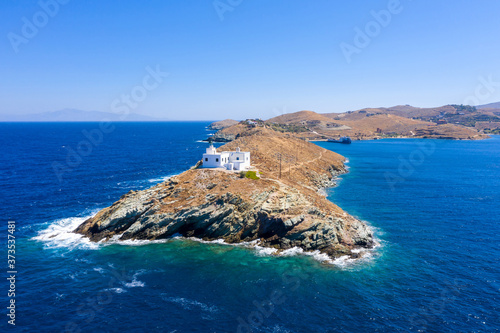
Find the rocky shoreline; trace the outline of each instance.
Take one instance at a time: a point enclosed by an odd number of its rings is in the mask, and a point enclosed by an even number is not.
[[[74,232],[84,235],[94,242],[116,239],[158,240],[180,235],[187,237],[196,237],[207,241],[222,240],[230,244],[255,241],[260,245],[281,251],[296,247],[306,251],[319,251],[333,258],[342,256],[359,257],[360,251],[372,248],[375,244],[372,231],[367,225],[351,216],[325,198],[322,189],[335,185],[335,179],[345,171],[342,156],[302,140],[260,129],[240,132],[239,138],[226,145],[228,150],[237,145],[252,152],[252,163],[259,169],[260,179],[247,178],[238,173],[220,170],[197,168],[191,169],[149,189],[125,194],[111,206],[102,210],[79,226]],[[282,154],[291,154],[294,150],[303,149],[302,156],[288,165],[288,173],[278,174],[275,159],[270,152],[281,145]]]

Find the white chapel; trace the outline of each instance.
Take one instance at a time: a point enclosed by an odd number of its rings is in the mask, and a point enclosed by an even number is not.
[[[210,145],[206,150],[206,153],[203,154],[203,168],[224,168],[228,170],[245,170],[250,168],[250,152],[242,152],[238,147],[235,152],[229,151],[218,152],[211,142]]]

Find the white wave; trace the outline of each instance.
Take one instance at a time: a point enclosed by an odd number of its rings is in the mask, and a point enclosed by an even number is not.
[[[112,291],[116,293],[123,293],[127,291],[122,288],[117,287],[119,288],[114,288],[104,289],[107,291]]]
[[[210,241],[209,241],[194,237],[185,237],[178,233],[170,237],[170,239],[187,240],[205,244],[217,244],[230,246],[245,247],[254,247],[260,243],[260,240],[255,240],[247,242],[233,243],[228,243],[224,240],[222,239],[218,239]]]
[[[82,276],[88,274],[88,271],[86,270],[79,270],[75,272],[72,274],[70,274],[64,279],[68,278],[72,280],[77,280],[85,277]]]
[[[212,244],[229,245],[235,245],[226,242],[222,239],[218,239],[211,241],[207,241],[199,238],[193,237],[187,237],[177,236],[172,238],[179,239],[188,239],[197,242],[207,244]]]
[[[90,241],[90,239],[82,235],[73,232],[76,228],[86,220],[94,215],[93,213],[92,215],[84,217],[73,217],[57,220],[50,224],[49,224],[47,228],[39,231],[37,236],[33,237],[32,240],[40,241],[44,243],[45,247],[50,248],[66,248],[73,249],[78,248],[91,249],[95,249],[99,248],[99,245]]]
[[[313,257],[316,260],[323,263],[333,263],[332,259],[326,254],[322,253],[318,250],[312,251],[304,251],[302,248],[294,247],[283,251],[278,254],[280,256],[291,256],[304,255]]]
[[[278,252],[272,254],[274,255],[286,257],[287,256],[298,256],[302,255],[311,257],[315,260],[321,263],[334,265],[339,267],[344,268],[357,264],[370,261],[375,257],[376,250],[380,247],[380,243],[376,241],[374,247],[369,249],[359,248],[351,250],[351,252],[356,254],[360,254],[360,258],[352,258],[351,256],[347,255],[336,258],[333,258],[324,253],[320,252],[319,250],[311,251],[305,251],[301,248],[295,247]]]
[[[132,277],[132,281],[130,282],[124,282],[123,285],[128,288],[139,287],[144,287],[145,285],[145,283],[139,280],[138,281],[138,276],[139,276],[145,273],[145,270],[139,270],[139,271],[135,273]]]
[[[124,283],[124,286],[129,288],[136,287],[144,287],[145,285],[145,283],[134,278],[131,282],[127,283]]]
[[[355,259],[353,259],[349,256],[347,255],[343,255],[345,256],[338,257],[331,261],[331,263],[339,267],[345,267],[350,265],[354,263],[355,261]]]
[[[297,255],[302,254],[304,253],[303,249],[296,247],[292,247],[294,248],[287,249],[281,252],[280,255],[283,256],[293,256]]]
[[[186,239],[206,244],[216,244],[250,248],[254,249],[257,256],[279,256],[277,257],[297,256],[301,255],[308,256],[321,263],[330,264],[343,268],[356,264],[369,261],[374,258],[375,250],[380,247],[380,243],[376,239],[374,248],[368,249],[360,248],[351,250],[352,253],[361,254],[361,258],[352,258],[348,255],[337,258],[332,258],[326,254],[319,251],[320,250],[310,251],[305,251],[301,248],[295,247],[281,251],[274,248],[260,246],[260,240],[255,240],[250,242],[234,243],[228,243],[221,239],[211,241],[207,241],[193,237],[184,237],[180,235],[172,238],[179,239]]]
[[[260,245],[260,240],[255,240],[250,242],[234,243],[228,243],[221,239],[209,241],[194,237],[184,237],[178,234],[166,239],[156,240],[120,240],[121,235],[116,235],[107,241],[101,241],[97,243],[92,242],[85,236],[73,233],[76,228],[87,219],[95,214],[84,217],[75,217],[58,220],[49,225],[46,229],[39,231],[38,235],[31,239],[44,242],[46,247],[51,248],[68,248],[71,250],[76,248],[87,249],[97,249],[101,246],[107,246],[113,244],[127,246],[141,246],[160,243],[167,243],[173,239],[188,240],[206,244],[213,244],[253,248],[257,256],[295,256],[302,255],[309,256],[322,263],[332,264],[344,268],[353,264],[365,262],[369,261],[376,257],[375,254],[381,243],[377,237],[374,237],[375,243],[374,247],[370,249],[366,249],[360,248],[351,250],[351,253],[360,254],[360,258],[352,258],[349,256],[342,256],[338,258],[332,258],[318,250],[314,251],[305,251],[301,248],[295,247],[286,250],[280,251],[274,248],[266,247]],[[144,283],[138,280],[135,275],[133,281],[124,285],[127,287],[144,287]],[[374,235],[384,234],[381,230],[368,224]],[[94,268],[94,270],[102,273],[101,268]]]
[[[278,250],[274,248],[262,247],[258,245],[255,245],[254,248],[256,250],[256,254],[259,256],[270,256],[276,254],[276,253]]]
[[[343,268],[352,265],[361,261],[361,259],[354,259],[347,255],[336,258],[332,258],[326,254],[319,251],[320,250],[310,251],[305,251],[300,248],[296,247],[282,251],[279,255],[284,256],[294,256],[303,255],[312,257],[315,260],[321,263],[334,265]],[[356,249],[351,252],[355,253],[359,253],[367,250],[363,249]],[[362,258],[365,259],[364,255]]]
[[[94,216],[99,210],[96,210],[93,214],[83,217],[73,217],[61,219],[48,224],[47,228],[39,231],[37,236],[30,238],[33,240],[43,242],[46,248],[66,248],[71,250],[76,249],[89,249],[94,250],[104,246],[115,245],[113,244],[128,246],[140,246],[158,243],[164,243],[169,241],[169,239],[155,240],[120,240],[121,235],[114,235],[110,240],[106,241],[102,240],[98,242],[93,242],[86,236],[74,233],[73,231],[86,220]],[[77,259],[77,261],[85,261],[85,259]],[[97,271],[99,269],[93,269]]]
[[[103,272],[104,274],[104,269],[100,267],[97,267],[93,268],[93,270],[102,274]]]
[[[334,263],[334,260],[326,254],[324,253],[322,253],[318,250],[310,252],[304,252],[305,255],[313,257],[316,260],[322,263],[326,263],[330,264]]]
[[[76,262],[80,262],[87,263],[88,264],[92,262],[91,260],[84,258],[76,258],[75,260]]]
[[[152,183],[163,182],[169,179],[174,176],[176,175],[167,175],[167,176],[156,178],[148,179],[148,182]]]
[[[201,302],[180,297],[166,297],[163,293],[161,297],[164,301],[179,304],[183,309],[187,310],[200,309],[204,311],[211,312],[217,312],[218,310],[217,306],[209,305],[205,304]]]
[[[98,243],[105,246],[114,244],[118,245],[129,246],[142,246],[151,244],[164,243],[168,242],[171,239],[149,240],[138,240],[134,239],[120,240],[121,234],[119,235],[115,235],[107,241],[102,240]]]

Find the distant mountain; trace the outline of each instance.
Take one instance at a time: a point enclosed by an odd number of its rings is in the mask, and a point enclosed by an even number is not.
[[[483,105],[479,105],[475,107],[478,109],[482,109],[489,108],[496,109],[500,109],[500,102],[494,102],[496,103],[491,103]]]
[[[103,120],[116,122],[121,121],[159,121],[164,120],[132,113],[125,115],[115,113],[96,111],[86,111],[75,109],[64,109],[62,110],[24,115],[0,115],[0,121],[5,122],[80,122],[103,121]]]

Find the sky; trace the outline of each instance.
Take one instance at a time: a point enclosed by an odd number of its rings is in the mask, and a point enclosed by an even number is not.
[[[69,108],[110,112],[129,112],[172,120],[203,120],[261,118],[266,119],[284,113],[310,109],[319,113],[340,112],[368,107],[385,107],[404,104],[422,107],[431,107],[449,104],[483,104],[500,101],[500,19],[500,2],[496,0],[473,1],[387,0],[334,1],[330,0],[207,0],[93,1],[71,0],[2,0],[0,6],[0,114],[28,114]]]

